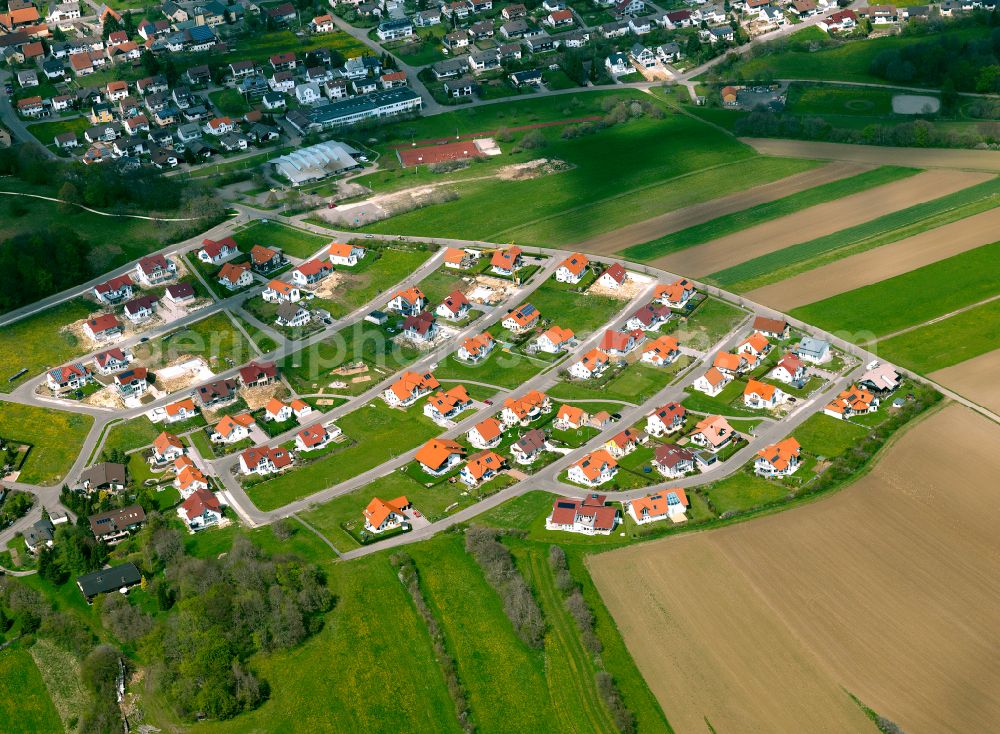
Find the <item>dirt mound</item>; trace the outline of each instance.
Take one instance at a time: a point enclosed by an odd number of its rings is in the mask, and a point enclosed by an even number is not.
[[[513,164],[501,167],[497,172],[496,176],[499,180],[512,181],[527,180],[568,170],[573,167],[563,160],[542,158],[518,164]]]

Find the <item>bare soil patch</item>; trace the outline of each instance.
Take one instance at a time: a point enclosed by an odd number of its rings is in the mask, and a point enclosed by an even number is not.
[[[335,271],[320,281],[314,286],[309,287],[316,296],[323,299],[331,299],[336,298],[338,287],[344,279],[344,274],[339,271]]]
[[[834,201],[808,208],[799,212],[654,260],[653,265],[693,277],[702,276],[774,251],[838,231],[916,204],[946,195],[989,179],[991,175],[975,172],[933,170]]]
[[[1000,413],[1000,360],[1000,350],[995,350],[949,367],[929,374],[932,379],[990,410]]]
[[[240,389],[240,394],[251,411],[263,408],[273,397],[283,398],[287,397],[289,391],[283,383],[276,382],[268,385],[250,388],[245,387]]]
[[[1000,235],[1000,207],[914,236],[845,258],[747,293],[748,298],[784,311],[892,277],[995,241]]]
[[[1000,427],[964,407],[953,405],[931,416],[903,435],[868,475],[840,493],[790,511],[713,531],[665,539],[590,558],[594,578],[643,674],[679,732],[704,732],[706,718],[718,732],[874,732],[844,691],[849,691],[907,732],[978,732],[995,730],[1000,717],[1000,668],[996,664],[1000,638],[1000,555],[997,551],[1000,456]],[[944,460],[941,438],[962,449],[962,461]]]
[[[870,170],[873,166],[847,162],[835,162],[782,179],[641,221],[566,248],[595,254],[612,255],[630,246],[647,242],[691,226],[698,225],[724,215],[750,208],[798,193],[803,190]]]
[[[776,139],[740,138],[741,142],[747,143],[763,155],[847,161],[875,165],[893,165],[923,168],[948,168],[1000,172],[1000,151],[986,150],[887,147]]]
[[[497,171],[496,178],[507,181],[518,181],[531,179],[564,171],[573,167],[563,160],[542,158],[523,163],[504,166]]]

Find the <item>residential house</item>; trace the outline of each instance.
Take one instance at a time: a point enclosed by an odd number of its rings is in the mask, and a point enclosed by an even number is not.
[[[95,597],[105,593],[116,592],[126,593],[128,589],[138,586],[142,581],[142,575],[133,563],[129,562],[118,566],[95,571],[78,577],[75,582],[89,605]]]
[[[858,380],[859,386],[875,393],[882,395],[895,391],[901,385],[902,375],[892,365],[885,363],[880,363],[876,361],[867,365],[867,370]]]
[[[444,258],[444,263],[445,267],[453,269],[470,269],[476,265],[480,256],[480,251],[471,249],[461,249],[449,247],[445,249]]]
[[[341,434],[338,428],[335,434],[330,432],[321,424],[318,423],[311,426],[304,428],[297,433],[295,439],[296,447],[299,451],[306,452],[321,449],[330,443],[336,435]]]
[[[272,270],[279,268],[285,264],[285,258],[279,249],[255,245],[251,249],[250,253],[252,268],[258,272],[266,273]]]
[[[126,507],[95,514],[88,517],[88,521],[93,535],[98,541],[113,545],[119,543],[141,527],[146,522],[146,515],[144,510],[138,503]]]
[[[241,383],[246,387],[251,388],[265,386],[276,382],[278,378],[278,368],[274,362],[262,362],[252,361],[239,370],[239,378]]]
[[[499,475],[506,467],[506,462],[503,457],[490,450],[484,450],[469,457],[465,465],[460,472],[459,477],[461,481],[470,487],[474,487],[489,481]]]
[[[124,489],[126,482],[126,469],[124,465],[110,462],[101,462],[84,470],[81,475],[81,486],[90,492],[103,490],[116,491]]]
[[[736,350],[738,354],[749,354],[758,359],[764,356],[771,348],[769,341],[763,334],[756,332],[739,344]]]
[[[237,389],[237,384],[235,380],[231,379],[224,379],[202,385],[197,388],[197,393],[202,406],[209,407],[226,402],[236,397]]]
[[[95,357],[95,364],[99,373],[105,375],[109,375],[126,368],[131,360],[132,355],[119,348],[115,348],[99,353]]]
[[[605,495],[591,494],[583,499],[561,498],[554,499],[552,512],[546,519],[546,529],[580,533],[587,535],[601,534],[608,535],[613,531],[619,520],[618,512],[614,507],[607,505]]]
[[[609,357],[621,358],[627,355],[643,343],[646,339],[645,332],[640,329],[634,329],[627,331],[620,331],[608,328],[603,335],[597,349],[605,352]]]
[[[558,28],[572,26],[574,23],[574,17],[571,11],[567,9],[559,9],[551,12],[541,21],[546,25],[552,28]]]
[[[733,376],[729,372],[724,372],[713,366],[693,383],[693,388],[705,394],[713,397],[719,395],[728,384],[733,381]]]
[[[269,283],[261,295],[264,301],[275,303],[295,303],[301,300],[301,293],[298,287],[274,278]]]
[[[771,371],[769,376],[773,379],[789,384],[799,383],[805,378],[806,372],[805,363],[794,354],[790,352],[784,355],[778,363],[776,367]]]
[[[114,384],[121,397],[126,398],[140,396],[148,389],[148,378],[149,374],[147,368],[140,366],[115,374],[114,379]]]
[[[195,300],[196,296],[192,283],[177,283],[166,286],[164,293],[166,299],[177,305],[191,302]]]
[[[687,411],[680,403],[671,402],[657,408],[647,416],[645,430],[647,434],[656,437],[672,434],[683,429],[687,416]]]
[[[50,518],[42,518],[31,525],[24,532],[24,540],[25,546],[29,552],[33,555],[37,554],[43,547],[51,548],[53,544],[55,532],[55,526]]]
[[[801,450],[800,443],[793,437],[789,437],[758,451],[754,463],[754,470],[757,475],[768,477],[775,477],[790,476],[798,469]]]
[[[733,375],[747,371],[751,365],[756,363],[756,356],[748,352],[739,353],[723,352],[718,352],[713,363],[713,367],[726,374]]]
[[[405,317],[402,327],[402,334],[409,339],[420,342],[428,342],[433,340],[439,332],[439,328],[436,322],[435,316],[428,311],[424,311],[415,315],[409,315]]]
[[[816,363],[822,363],[828,360],[830,356],[830,347],[829,342],[811,337],[803,337],[793,351],[798,357],[809,362]]]
[[[600,287],[612,290],[617,290],[624,286],[628,279],[628,274],[624,267],[619,263],[614,263],[605,270],[598,278],[596,282]]]
[[[266,475],[279,472],[291,465],[293,460],[291,455],[286,449],[279,447],[273,448],[262,445],[245,450],[240,454],[239,463],[241,472],[246,475],[251,474]]]
[[[197,409],[192,398],[187,398],[180,401],[169,404],[164,408],[164,416],[167,423],[174,423],[184,421],[193,418],[197,415]]]
[[[341,265],[349,267],[354,267],[360,260],[364,258],[366,251],[364,247],[356,245],[334,243],[330,245],[328,253],[330,261],[333,265]]]
[[[94,293],[96,297],[101,303],[114,304],[126,299],[132,298],[134,291],[134,284],[131,277],[127,274],[115,277],[94,287]]]
[[[153,440],[153,458],[155,463],[160,464],[174,461],[185,453],[185,446],[176,435],[163,431]]]
[[[423,374],[409,371],[405,371],[383,394],[383,398],[387,404],[393,407],[406,407],[413,404],[417,400],[440,386],[436,378],[429,372]]]
[[[605,66],[609,74],[613,76],[623,75],[631,72],[633,69],[626,54],[621,52],[616,52],[606,57],[605,62]]]
[[[218,443],[233,444],[250,438],[250,432],[256,425],[255,419],[248,413],[242,413],[232,416],[224,416],[214,427],[209,437],[211,441]]]
[[[138,262],[135,271],[140,283],[148,287],[159,285],[172,278],[176,275],[177,269],[176,263],[160,254],[154,254],[141,258]]]
[[[573,331],[569,329],[565,329],[557,325],[553,325],[542,334],[535,342],[535,347],[537,351],[552,354],[557,354],[571,347],[575,342],[575,336]]]
[[[743,394],[744,404],[748,407],[758,409],[772,409],[785,400],[787,395],[775,386],[754,379],[750,379],[745,388]]]
[[[472,406],[472,400],[468,394],[465,387],[461,385],[457,385],[446,391],[440,391],[430,396],[424,406],[423,413],[434,421],[441,422],[451,420],[463,411]]]
[[[494,337],[488,332],[483,332],[476,336],[466,339],[457,352],[457,356],[459,360],[475,364],[487,358],[496,344]]]
[[[679,488],[672,488],[644,497],[636,498],[625,502],[625,508],[635,522],[640,525],[661,520],[683,518],[689,502],[683,489]]]
[[[590,418],[589,414],[583,409],[577,406],[565,404],[559,408],[553,424],[556,429],[561,430],[576,430],[587,425]]]
[[[823,408],[825,414],[838,419],[844,420],[857,415],[861,415],[875,412],[881,400],[871,392],[852,385],[841,393]]]
[[[447,439],[434,438],[425,443],[416,453],[414,458],[425,472],[433,476],[439,476],[448,472],[451,468],[460,463],[465,454],[465,449],[455,441]]]
[[[529,303],[525,303],[508,313],[501,322],[502,327],[514,333],[523,333],[533,328],[538,322],[540,317],[540,313],[534,306]]]
[[[101,341],[121,334],[123,330],[123,326],[113,314],[104,314],[88,320],[83,326],[83,330],[93,341]]]
[[[406,520],[405,511],[412,507],[405,495],[389,501],[383,501],[377,497],[373,498],[363,512],[364,527],[367,532],[378,534],[400,527]]]
[[[585,380],[599,377],[606,370],[610,363],[610,358],[608,354],[598,349],[591,349],[583,358],[571,365],[568,371],[571,376],[576,378]]]
[[[729,445],[738,435],[723,416],[711,415],[698,422],[694,430],[689,436],[691,442],[714,453]]]
[[[558,267],[555,272],[555,276],[556,281],[565,283],[578,284],[584,278],[589,260],[586,255],[579,253],[574,253],[565,259]]]
[[[306,262],[298,266],[291,271],[291,277],[293,282],[300,286],[312,285],[326,277],[332,272],[332,268],[328,263],[321,260],[315,259]]]
[[[397,312],[405,316],[414,315],[419,314],[427,305],[427,299],[423,292],[417,287],[412,287],[398,292],[390,299],[387,305],[387,310]]]
[[[537,390],[532,390],[522,396],[515,398],[511,397],[504,400],[503,407],[499,415],[501,421],[507,426],[518,424],[525,426],[551,410],[551,403],[547,395]]]
[[[291,406],[283,402],[277,398],[273,397],[265,404],[264,413],[264,420],[281,423],[292,419],[293,412]]]
[[[528,465],[534,462],[548,448],[546,434],[539,429],[531,429],[515,441],[510,448],[511,453],[516,462],[523,465]]]
[[[672,309],[684,309],[696,292],[695,286],[691,281],[682,278],[670,284],[657,286],[654,295],[654,299],[660,303]]]
[[[646,345],[643,349],[641,359],[642,362],[658,367],[664,367],[674,362],[680,355],[679,341],[676,338],[668,335],[663,335]]]
[[[133,323],[137,324],[149,319],[155,312],[159,301],[158,297],[152,294],[146,294],[125,303],[123,311],[127,319]]]
[[[512,246],[502,250],[494,251],[491,258],[491,271],[496,274],[504,276],[511,276],[524,265],[523,252],[518,246]]]
[[[182,502],[177,511],[179,516],[186,524],[191,531],[197,531],[220,524],[223,517],[222,507],[216,495],[207,488],[200,488],[193,492]]]
[[[570,481],[587,486],[596,487],[611,481],[615,476],[618,470],[617,462],[607,450],[599,449],[588,454],[569,467],[567,474]]]
[[[503,435],[503,426],[496,418],[490,417],[478,423],[466,433],[466,438],[473,447],[480,449],[494,448],[501,443]]]
[[[376,28],[376,34],[381,41],[391,41],[408,38],[414,35],[413,23],[408,18],[392,18],[380,22]]]
[[[680,478],[694,471],[696,458],[694,452],[684,447],[668,444],[660,444],[655,448],[652,463],[659,473],[668,478]]]
[[[782,340],[788,339],[790,334],[790,327],[786,320],[780,319],[776,319],[760,316],[754,318],[753,327],[754,331],[759,333],[771,339]]]
[[[253,278],[249,264],[245,263],[227,263],[222,266],[217,276],[217,281],[228,290],[233,291],[252,284]]]
[[[202,246],[197,253],[198,259],[203,262],[218,265],[233,257],[239,253],[238,245],[232,237],[227,237],[218,241],[209,239],[205,239]]]
[[[435,313],[439,316],[451,320],[460,320],[466,317],[471,310],[471,304],[462,292],[456,290],[447,296],[440,305],[436,308]]]
[[[614,436],[605,443],[604,447],[614,458],[618,459],[634,451],[648,440],[647,436],[643,432],[635,430],[634,428],[627,428]]]

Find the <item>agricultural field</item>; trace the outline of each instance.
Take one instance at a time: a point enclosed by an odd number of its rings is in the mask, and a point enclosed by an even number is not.
[[[821,204],[914,175],[918,170],[892,166],[884,166],[832,181],[780,198],[685,228],[655,240],[627,248],[620,253],[629,260],[646,261],[707,242]]]
[[[381,400],[376,400],[340,418],[336,422],[350,441],[319,460],[251,486],[247,492],[256,505],[263,510],[274,509],[363,473],[417,446],[441,432],[439,427],[423,415],[419,407],[413,406],[407,411],[399,411],[388,408]]]
[[[593,135],[564,140],[558,127],[542,128],[547,145],[534,151],[536,157],[556,158],[573,166],[570,170],[526,180],[499,183],[494,177],[461,185],[458,200],[403,214],[365,228],[373,232],[463,237],[527,243],[560,244],[574,242],[642,218],[651,217],[679,207],[800,172],[816,164],[788,159],[755,158],[751,150],[713,129],[685,116],[669,115],[659,120],[649,116],[605,129]],[[654,143],[666,134],[680,142],[669,151]],[[565,118],[576,118],[589,110],[584,102],[577,110],[569,106]],[[521,213],[531,210],[535,218],[527,223]],[[604,183],[615,179],[616,188],[610,191]],[[507,206],[493,205],[500,196]],[[447,133],[455,134],[456,124]]]
[[[786,512],[708,532],[687,534],[589,558],[592,575],[640,668],[678,731],[701,730],[707,721],[716,731],[803,730],[818,732],[877,731],[850,695],[907,731],[984,731],[1000,718],[1000,704],[989,692],[1000,684],[987,652],[999,622],[998,558],[991,552],[996,528],[990,508],[997,500],[998,487],[989,478],[1000,469],[1000,430],[965,408],[951,405],[913,426],[865,477],[834,496]],[[943,466],[935,449],[944,434],[969,450],[967,463]],[[651,644],[647,631],[655,627],[663,633]],[[940,625],[940,619],[963,619],[962,625]]]
[[[792,314],[807,322],[828,330],[845,330],[856,334],[865,332],[876,336],[890,334],[903,328],[915,325],[996,295],[1000,289],[1000,241],[940,261],[882,281],[792,310]]]
[[[30,652],[15,645],[0,652],[0,717],[4,722],[4,730],[13,734],[35,734],[39,732],[61,732],[63,728],[58,713],[49,696],[42,678]]]
[[[940,384],[955,391],[981,405],[1000,414],[1000,383],[995,379],[1000,367],[1000,346],[998,348],[954,365],[929,373],[930,377]],[[996,343],[1000,344],[1000,334]]]
[[[708,279],[730,290],[743,292],[781,281],[851,256],[877,250],[893,243],[910,241],[923,234],[933,238],[935,230],[941,230],[942,248],[947,246],[947,233],[956,229],[962,233],[962,239],[981,238],[983,244],[992,240],[988,236],[991,219],[978,216],[993,211],[1000,200],[1000,179],[992,177],[986,181],[938,198],[898,210],[857,225],[851,226],[755,257],[709,275]]]
[[[234,325],[225,312],[217,312],[154,341],[136,345],[133,350],[136,360],[152,369],[161,368],[173,363],[194,358],[203,358],[212,370],[217,373],[243,363],[256,356],[256,352],[243,334]]]
[[[81,299],[73,299],[0,328],[0,392],[9,392],[28,379],[34,378],[47,369],[54,368],[83,353],[86,349],[73,334],[62,328],[69,324],[88,317],[93,309],[89,303]],[[22,369],[28,370],[23,376],[11,382],[10,378]]]
[[[321,248],[330,243],[330,239],[287,225],[270,221],[258,220],[233,233],[234,238],[242,250],[247,250],[255,244],[279,248],[287,255],[302,259],[309,259]]]
[[[757,303],[764,303],[784,312],[809,303],[889,278],[989,243],[995,238],[1000,224],[1000,208],[993,208],[967,218],[844,257],[748,292],[746,296]],[[773,271],[764,278],[781,273]]]
[[[24,442],[32,446],[18,479],[22,482],[43,485],[52,485],[65,478],[77,458],[94,421],[93,416],[13,403],[3,402],[0,406],[0,436],[18,442]]]
[[[989,174],[944,170],[930,170],[891,183],[809,208],[654,260],[653,264],[668,270],[694,277],[712,274],[719,278],[719,271],[798,245],[806,239],[822,237],[903,209],[959,191],[989,179]]]
[[[995,300],[955,315],[878,342],[874,344],[875,350],[880,356],[906,367],[926,374],[954,366],[956,370],[960,370],[964,361],[974,359],[1000,348],[1000,301]]]

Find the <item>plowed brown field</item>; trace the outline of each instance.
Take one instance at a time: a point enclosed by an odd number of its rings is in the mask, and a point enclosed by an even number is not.
[[[875,167],[851,162],[834,162],[776,181],[638,222],[574,245],[568,245],[567,248],[589,253],[612,255],[630,246],[643,243],[692,226],[706,222],[721,216],[753,207],[846,177],[857,175]]]
[[[746,293],[749,299],[786,312],[793,308],[889,278],[995,241],[1000,237],[1000,207],[887,245],[842,259],[787,279]]]
[[[697,277],[729,267],[777,250],[835,232],[917,204],[946,195],[989,179],[991,175],[987,173],[940,170],[932,170],[892,183],[834,201],[808,208],[799,212],[654,260],[652,264],[672,272]]]
[[[592,574],[632,653],[677,732],[706,732],[706,719],[718,734],[745,732],[875,732],[847,695],[848,691],[911,734],[1000,730],[1000,514],[1000,427],[963,407],[952,405],[932,415],[903,435],[868,475],[841,493],[792,510],[714,531],[679,536],[591,557]]]
[[[907,148],[857,145],[777,139],[741,138],[741,142],[747,143],[763,155],[847,161],[876,165],[896,165],[923,168],[944,168],[978,170],[1000,172],[1000,152],[986,150]]]
[[[996,413],[1000,412],[1000,350],[995,350],[930,374],[931,379],[976,403]]]

